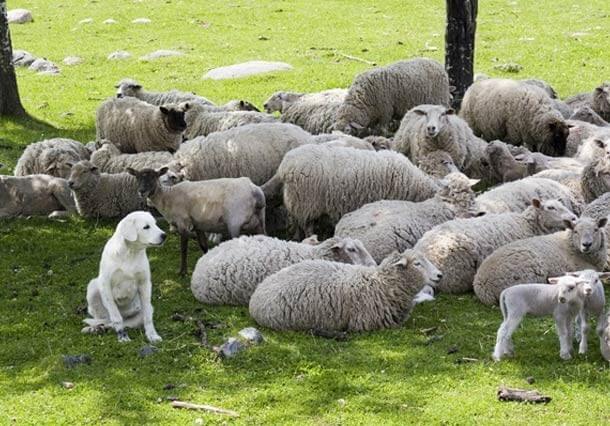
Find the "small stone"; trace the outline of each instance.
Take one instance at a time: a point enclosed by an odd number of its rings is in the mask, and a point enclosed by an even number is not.
[[[80,64],[84,61],[83,60],[81,57],[75,56],[69,56],[63,59],[63,61],[64,65],[72,66]]]
[[[93,19],[91,18],[87,18],[85,19],[84,19],[80,21],[79,20],[79,24],[89,24],[93,23]]]
[[[30,65],[28,69],[35,71],[41,74],[58,75],[60,71],[56,64],[44,58],[38,58]]]
[[[146,18],[137,18],[131,21],[134,24],[148,24],[152,22],[150,19]]]
[[[153,60],[161,58],[170,57],[182,56],[185,54],[183,53],[178,51],[170,50],[157,50],[141,57],[140,59],[146,61]]]
[[[33,22],[33,17],[31,11],[24,9],[14,9],[7,12],[7,19],[8,23],[21,24]]]
[[[111,18],[104,20],[103,23],[103,24],[110,25],[117,24],[117,21]]]
[[[138,354],[141,358],[145,358],[154,354],[158,352],[158,348],[154,347],[155,346],[145,345],[147,346],[143,346],[139,351]]]
[[[249,343],[255,344],[256,345],[262,343],[264,339],[263,335],[257,329],[253,327],[249,327],[239,330],[238,335]]]
[[[131,53],[130,53],[126,51],[115,51],[108,55],[107,59],[110,60],[123,60],[128,59],[132,57]]]
[[[62,381],[62,386],[66,389],[73,389],[75,385],[71,382],[65,381],[63,383]]]
[[[202,418],[197,418],[194,420],[194,424],[198,426],[203,425],[204,423],[204,422]]]
[[[63,355],[63,360],[65,367],[70,369],[80,364],[91,364],[92,359],[89,355],[85,354],[82,354],[78,355]]]
[[[531,384],[535,383],[535,378],[533,376],[529,376],[526,378],[526,382],[531,385]]]
[[[258,40],[265,41],[269,40],[269,38],[265,36],[260,36],[259,35]]]
[[[346,400],[344,399],[338,399],[337,402],[339,406],[343,408],[346,404]]]
[[[20,50],[13,50],[13,62],[14,66],[29,67],[37,58],[30,53],[26,51]]]
[[[219,347],[213,347],[214,351],[220,356],[224,358],[232,358],[238,353],[242,351],[247,347],[238,340],[234,338],[229,338],[224,344]]]

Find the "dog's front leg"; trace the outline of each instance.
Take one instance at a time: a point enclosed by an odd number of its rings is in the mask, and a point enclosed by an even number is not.
[[[149,276],[140,283],[138,294],[139,293],[142,312],[142,316],[145,334],[149,342],[154,343],[161,342],[162,340],[155,329],[153,322],[153,309],[151,301],[151,297],[152,284]]]
[[[112,328],[116,331],[119,341],[124,342],[131,341],[124,328],[123,319],[114,299],[111,288],[111,281],[109,277],[103,276],[98,277],[98,283],[100,291],[100,295],[104,306],[108,312]]]

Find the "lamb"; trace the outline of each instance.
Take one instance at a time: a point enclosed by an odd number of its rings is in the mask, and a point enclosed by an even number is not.
[[[573,323],[579,313],[582,309],[586,298],[591,293],[592,289],[588,281],[569,276],[549,279],[555,285],[539,284],[523,284],[514,286],[503,291],[500,297],[500,305],[503,317],[503,321],[498,330],[496,343],[492,357],[495,361],[499,361],[506,355],[512,355],[514,351],[512,336],[526,314],[538,316],[553,315],[560,343],[560,357],[565,360],[572,359],[573,333]]]
[[[588,106],[604,120],[607,122],[610,121],[610,82],[605,82],[594,89],[592,93],[582,93],[566,99],[567,104],[574,109],[584,106]]]
[[[569,133],[568,125],[562,115],[555,109],[551,98],[540,88],[506,79],[487,79],[476,82],[469,87],[463,98],[460,115],[472,129],[475,135],[489,141],[497,139],[516,145],[523,145],[532,151],[537,151],[554,156],[561,156],[565,154],[567,139]]]
[[[184,102],[197,103],[205,105],[214,106],[214,103],[204,97],[193,94],[195,93],[184,92],[173,90],[166,92],[149,92],[143,89],[142,85],[132,79],[123,79],[114,87],[117,89],[116,96],[118,98],[133,97],[152,105],[161,106],[167,104],[179,104]]]
[[[406,113],[394,138],[394,145],[393,149],[404,154],[417,164],[420,157],[433,151],[440,150],[448,152],[457,167],[469,176],[475,178],[483,178],[487,174],[484,168],[486,142],[474,136],[471,130],[466,122],[454,114],[453,109],[438,105],[418,105]]]
[[[65,216],[75,211],[74,201],[66,180],[44,174],[35,174],[26,176],[0,176],[0,218],[10,218],[20,216],[47,215],[51,218],[55,218]]]
[[[449,293],[463,293],[472,289],[472,282],[478,267],[484,259],[501,246],[520,239],[551,233],[564,228],[566,220],[575,220],[576,216],[558,201],[550,199],[542,201],[533,198],[531,206],[521,213],[486,214],[480,217],[464,219],[455,219],[438,225],[425,233],[415,245],[414,249],[421,252],[443,272],[445,278],[440,281],[437,287],[441,291]]]
[[[583,105],[575,110],[569,118],[571,120],[577,120],[587,122],[597,126],[604,127],[610,126],[610,123],[604,119],[598,114],[588,105]]]
[[[206,232],[215,233],[228,233],[233,239],[243,232],[251,232],[265,234],[265,210],[266,202],[262,190],[245,177],[230,179],[216,179],[194,182],[181,182],[172,186],[164,186],[159,183],[159,177],[165,174],[168,168],[164,167],[159,170],[147,169],[139,171],[128,169],[129,173],[137,178],[138,193],[149,201],[177,231],[181,238],[181,258],[180,275],[185,276],[187,269],[187,255],[190,232],[195,231],[201,249],[205,253],[208,249]]]
[[[427,104],[439,104],[445,106],[449,106],[451,99],[448,76],[443,66],[434,60],[423,58],[417,58],[407,61],[400,61],[387,66],[377,68],[363,72],[356,77],[336,115],[335,129],[356,136],[366,135],[373,128],[377,129],[383,136],[389,132],[392,120],[401,120],[410,109],[418,105]]]
[[[266,278],[257,288],[250,299],[249,310],[252,317],[260,325],[277,330],[317,330],[325,332],[340,331],[354,332],[375,330],[399,326],[408,318],[413,307],[413,299],[426,284],[433,284],[443,276],[438,269],[422,255],[412,250],[408,250],[401,254],[395,252],[376,267],[358,266],[320,260],[307,260],[284,269]]]
[[[295,125],[280,123],[261,123],[247,125],[211,134],[205,138],[201,137],[188,141],[181,146],[174,156],[174,160],[170,166],[170,172],[180,174],[184,179],[192,181],[220,178],[235,178],[244,176],[250,178],[254,184],[261,185],[270,179],[276,171],[285,153],[304,144],[312,142],[312,136]]]
[[[105,139],[116,145],[124,153],[132,153],[150,151],[164,151],[175,152],[182,141],[182,135],[187,126],[184,117],[186,111],[191,107],[188,102],[180,104],[167,104],[160,106],[155,106],[131,97],[123,98],[110,98],[99,107],[96,114],[96,136],[97,142]]]
[[[36,174],[46,174],[57,177],[66,178],[70,175],[70,167],[66,164],[90,159],[90,153],[83,144],[74,140],[63,138],[53,138],[28,145],[19,159],[16,165],[14,172],[14,176],[24,176]]]
[[[306,236],[313,233],[313,225],[316,220],[326,216],[333,225],[345,214],[373,201],[394,199],[410,201],[421,201],[433,197],[439,187],[436,181],[413,165],[408,159],[399,153],[387,151],[372,152],[350,148],[335,148],[322,145],[305,145],[288,152],[282,161],[275,176],[262,187],[268,198],[276,196],[282,190],[284,205],[298,229],[305,232]]]
[[[343,216],[335,228],[335,236],[356,238],[361,241],[378,264],[392,252],[396,250],[400,252],[413,247],[425,232],[437,225],[453,219],[471,217],[475,210],[475,195],[471,188],[479,180],[471,180],[460,173],[452,173],[440,182],[440,188],[434,197],[419,203],[396,200],[383,200],[368,204]]]
[[[117,173],[126,172],[128,168],[133,168],[139,170],[146,168],[159,168],[170,163],[173,159],[173,155],[165,151],[158,151],[144,152],[133,154],[122,154],[116,146],[110,143],[102,143],[102,146],[91,155],[91,162],[100,169],[101,172],[108,173]]]
[[[99,168],[86,159],[73,165],[68,180],[68,184],[74,196],[77,211],[81,216],[95,218],[122,218],[132,211],[147,210],[146,200],[138,195],[136,179],[126,173],[112,174],[100,173]]]
[[[589,163],[596,160],[601,156],[606,155],[606,156],[610,155],[610,133],[610,129],[599,128],[600,129],[591,133],[582,143],[579,147],[575,155],[575,158],[582,163]]]
[[[200,258],[194,270],[191,282],[191,289],[195,298],[204,304],[248,305],[251,296],[258,285],[267,277],[293,264],[306,260],[319,259],[359,265],[376,266],[375,262],[360,241],[349,238],[333,237],[316,245],[283,241],[275,238],[262,236],[242,237],[224,242]]]
[[[537,236],[516,241],[499,248],[484,260],[478,270],[474,279],[473,286],[475,293],[481,302],[489,305],[496,304],[502,290],[519,283],[545,282],[549,276],[561,275],[567,271],[588,269],[603,270],[607,260],[607,248],[606,237],[604,228],[607,222],[607,218],[596,220],[583,216],[575,221],[565,220],[567,230],[549,235]]]
[[[307,94],[301,93],[281,91],[275,93],[264,103],[263,107],[268,114],[277,111],[283,114],[286,110],[297,102],[312,103],[324,103],[338,101],[342,102],[347,94],[347,89],[330,89],[320,92]]]

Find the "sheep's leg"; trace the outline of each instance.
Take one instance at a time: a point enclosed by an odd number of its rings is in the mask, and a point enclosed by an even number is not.
[[[579,350],[579,354],[585,354],[588,349],[588,334],[589,328],[588,319],[586,313],[582,309],[577,318],[577,324],[580,323],[580,337]]]
[[[569,318],[561,317],[556,317],[556,327],[560,345],[560,358],[564,360],[568,360],[572,358],[571,353],[572,346],[573,342],[571,339],[571,334],[569,330],[572,324],[573,318],[571,322]]]
[[[196,234],[199,245],[203,253],[207,253],[208,249],[208,242],[206,233],[203,231],[198,230],[200,229],[195,229]]]
[[[513,350],[512,335],[518,327],[521,321],[522,317],[515,318],[509,317],[504,320],[504,321],[498,330],[497,341],[493,356],[494,360],[498,361],[505,355],[513,355]]]
[[[189,238],[189,231],[180,231],[181,243],[181,264],[179,273],[181,277],[185,276],[187,272],[187,257]]]

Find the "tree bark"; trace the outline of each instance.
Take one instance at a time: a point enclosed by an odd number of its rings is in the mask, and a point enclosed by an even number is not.
[[[0,116],[25,116],[26,113],[21,103],[18,91],[15,71],[12,56],[12,49],[9,26],[7,18],[7,11],[6,0],[0,0]]]
[[[447,21],[445,39],[445,67],[449,77],[450,85],[454,86],[453,97],[453,108],[459,109],[466,89],[473,83],[473,71],[475,44],[476,20],[478,8],[478,0],[446,0],[447,14]]]

